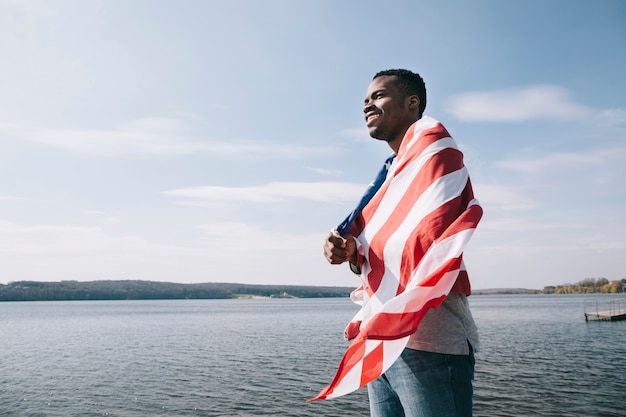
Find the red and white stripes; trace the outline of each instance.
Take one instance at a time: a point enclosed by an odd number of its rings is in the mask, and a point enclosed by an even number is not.
[[[376,379],[395,362],[428,310],[439,306],[450,291],[469,293],[469,284],[462,259],[463,251],[482,215],[482,209],[474,198],[470,181],[461,153],[444,127],[433,118],[423,117],[411,127],[404,138],[395,161],[390,168],[385,181],[350,228],[350,233],[356,237],[360,262],[362,286],[353,293],[353,300],[363,306],[346,329],[347,338],[353,339],[340,364],[334,379],[314,400],[335,398],[353,391]]]

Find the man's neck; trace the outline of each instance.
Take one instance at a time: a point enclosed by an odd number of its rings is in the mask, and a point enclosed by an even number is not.
[[[419,117],[408,126],[402,135],[400,135],[392,140],[388,141],[387,142],[395,154],[397,155],[402,143],[404,138],[406,137],[407,133],[412,126],[418,121],[422,118],[420,117]]]

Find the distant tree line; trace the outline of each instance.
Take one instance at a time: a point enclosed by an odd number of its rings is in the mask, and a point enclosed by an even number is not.
[[[585,278],[585,279],[574,284],[568,284],[553,286],[545,286],[543,292],[545,294],[579,294],[602,293],[609,293],[614,294],[626,292],[626,279],[611,281],[605,278]]]
[[[285,298],[292,297],[303,298],[348,297],[353,288],[320,286],[254,285],[227,283],[213,283],[187,284],[134,280],[127,280],[119,281],[105,280],[84,282],[72,281],[50,282],[25,281],[13,282],[6,285],[0,284],[0,301],[39,301],[62,300],[134,300],[157,299],[225,299],[251,296]]]
[[[224,299],[248,297],[303,298],[348,297],[353,288],[347,287],[276,285],[259,285],[228,283],[210,283],[188,284],[135,280],[105,280],[88,282],[68,281],[54,282],[20,281],[0,285],[0,301],[40,301],[63,300],[137,300],[160,299]],[[574,284],[566,284],[554,286],[546,286],[543,290],[509,289],[477,290],[474,294],[559,294],[626,293],[626,279],[611,281],[605,278],[587,278]]]

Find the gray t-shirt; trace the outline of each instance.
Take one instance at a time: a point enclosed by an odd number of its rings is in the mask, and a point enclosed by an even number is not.
[[[410,338],[407,347],[413,349],[445,354],[464,355],[469,355],[469,343],[474,351],[479,351],[479,340],[477,328],[473,319],[466,296],[459,293],[450,293],[438,308],[429,310],[422,320],[418,329]]]

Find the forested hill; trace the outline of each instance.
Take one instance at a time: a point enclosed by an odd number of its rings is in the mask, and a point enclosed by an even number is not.
[[[62,300],[136,300],[159,299],[219,299],[265,297],[286,298],[295,297],[300,298],[347,297],[354,288],[340,287],[297,286],[279,285],[254,285],[227,283],[211,283],[187,284],[134,280],[124,280],[122,281],[94,281],[84,282],[72,281],[50,282],[25,281],[13,282],[6,285],[0,284],[0,301],[39,301]]]
[[[6,285],[0,283],[0,301],[39,301],[62,300],[138,300],[161,299],[221,299],[262,297],[285,298],[302,298],[347,297],[354,288],[347,287],[278,285],[255,285],[231,283],[210,283],[188,284],[134,280],[107,280],[82,282],[74,281],[49,282],[27,281],[12,282]],[[556,294],[605,293],[626,293],[626,279],[610,282],[604,278],[598,279],[586,279],[575,284],[568,284],[556,286],[548,286],[541,290],[515,289],[510,288],[474,290],[472,294],[481,295],[506,294]]]

